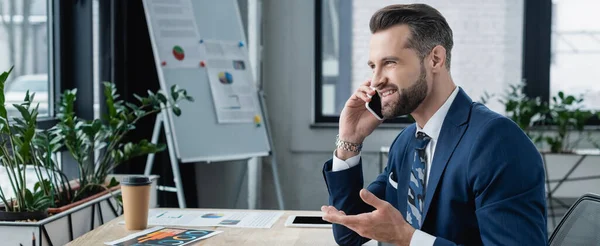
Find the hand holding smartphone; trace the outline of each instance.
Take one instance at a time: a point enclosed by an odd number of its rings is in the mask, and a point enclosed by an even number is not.
[[[382,111],[381,98],[377,92],[372,96],[371,97],[371,101],[365,103],[366,108],[379,120],[383,120],[384,118],[382,114]]]

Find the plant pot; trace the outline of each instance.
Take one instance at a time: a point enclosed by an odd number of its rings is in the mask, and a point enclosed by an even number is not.
[[[2,210],[4,211],[0,211],[0,221],[39,221],[44,219],[48,217],[48,211],[22,212],[9,212]]]
[[[50,215],[45,219],[34,222],[16,222],[0,221],[0,238],[2,238],[0,245],[31,245],[32,233],[38,241],[37,245],[41,246],[64,245],[76,238],[92,230],[117,217],[122,213],[119,210],[117,202],[113,199],[113,196],[105,191],[102,195],[97,194],[96,198],[89,197],[81,201],[79,205],[73,205],[69,204],[70,208],[61,207],[60,209],[66,209],[56,214]],[[157,194],[158,176],[151,175],[152,184],[151,193],[151,202],[150,207],[153,208],[157,206],[156,201]],[[119,181],[129,175],[110,175]],[[116,193],[120,192],[120,187],[116,186],[112,192]]]
[[[50,208],[48,209],[48,213],[53,215],[56,214],[63,212],[71,208],[75,207],[79,205],[95,199],[102,196],[106,195],[109,191],[112,192],[116,190],[120,189],[120,185],[115,186],[111,188],[95,194],[95,195],[90,196],[76,202],[65,205],[58,208]]]

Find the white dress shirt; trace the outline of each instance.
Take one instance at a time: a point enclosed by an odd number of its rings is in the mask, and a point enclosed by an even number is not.
[[[428,135],[431,139],[426,147],[427,165],[426,185],[430,184],[428,181],[432,163],[439,135],[445,118],[451,105],[455,98],[460,88],[457,86],[445,102],[426,123],[422,129],[417,123],[415,135],[419,132],[423,132]],[[337,158],[334,152],[332,167],[333,172],[347,169],[358,165],[360,158],[360,154],[350,158],[345,161]],[[410,246],[421,245],[433,245],[435,241],[435,237],[420,230],[416,230],[411,239]],[[403,215],[404,212],[400,211]]]

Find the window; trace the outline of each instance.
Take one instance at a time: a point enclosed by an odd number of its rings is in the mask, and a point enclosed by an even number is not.
[[[0,55],[0,71],[8,71],[12,66],[14,68],[5,88],[6,104],[9,117],[17,117],[21,114],[11,105],[23,102],[27,89],[31,93],[35,92],[34,103],[39,103],[39,118],[52,116],[53,108],[51,88],[48,73],[50,67],[48,51],[48,46],[49,35],[47,17],[47,0],[2,0],[0,4]]]
[[[337,122],[337,118],[343,108],[344,104],[351,92],[350,67],[351,69],[351,43],[352,39],[351,24],[352,1],[326,0],[321,1],[317,0],[316,15],[316,41],[317,51],[316,56],[317,86],[316,90],[317,102],[316,117],[318,122]]]
[[[505,0],[491,1],[467,0],[457,4],[451,1],[439,0],[418,1],[428,4],[437,9],[445,16],[454,32],[454,47],[452,51],[451,72],[455,83],[463,88],[473,100],[480,101],[485,92],[495,96],[488,100],[487,106],[500,113],[504,113],[504,107],[498,100],[506,91],[509,85],[521,82],[524,0]],[[339,0],[316,0],[315,43],[316,50],[315,119],[316,123],[329,122],[338,122],[338,118],[345,102],[361,83],[371,76],[371,71],[366,64],[368,59],[370,32],[368,25],[369,19],[374,12],[391,3],[385,0],[353,0],[349,1]],[[407,122],[407,119],[396,119],[390,123]],[[409,3],[410,1],[397,1],[394,3]]]
[[[598,18],[597,10],[600,9],[600,1],[594,0],[553,0],[551,65],[550,74],[551,95],[556,95],[560,91],[570,95],[583,95],[584,100],[583,104],[587,109],[596,110],[600,110],[600,89],[597,85],[600,81],[600,70],[596,68],[600,57],[600,18]]]

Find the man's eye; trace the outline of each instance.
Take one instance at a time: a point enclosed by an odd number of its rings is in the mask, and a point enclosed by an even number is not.
[[[393,64],[396,62],[390,61],[385,61],[384,64],[387,65]]]

